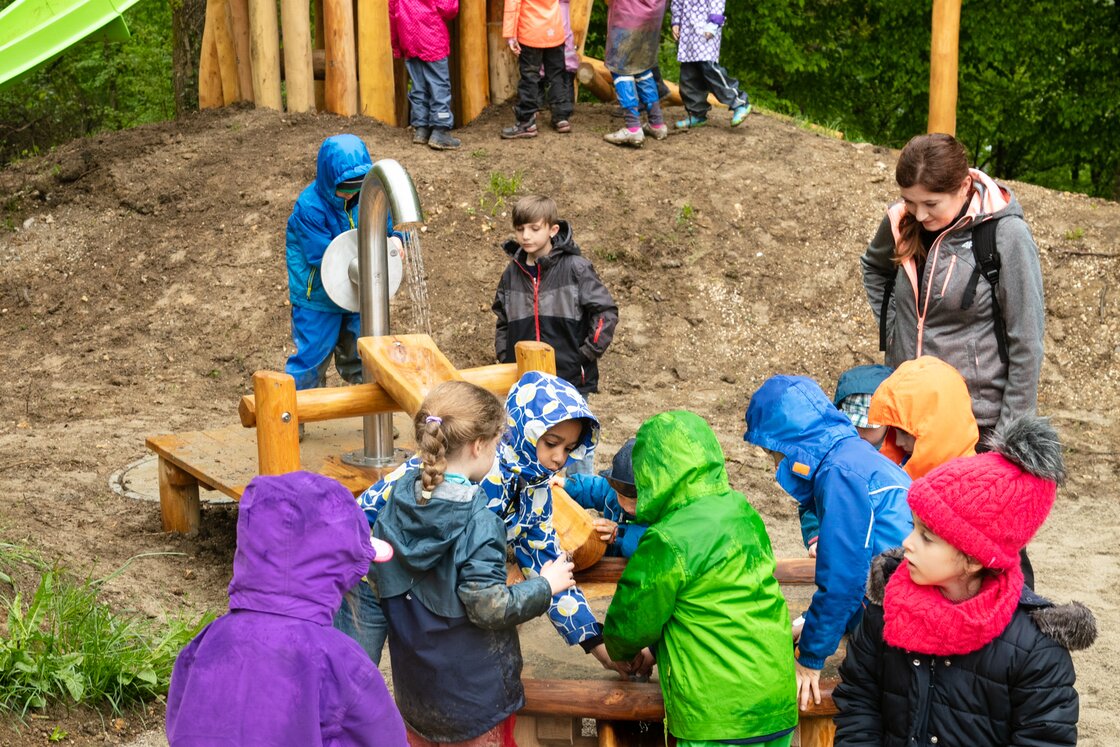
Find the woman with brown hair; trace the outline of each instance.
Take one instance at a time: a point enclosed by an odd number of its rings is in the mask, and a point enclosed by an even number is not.
[[[969,165],[965,148],[949,134],[926,134],[911,139],[901,153],[895,172],[902,199],[891,206],[861,260],[864,285],[869,303],[880,324],[880,345],[891,368],[922,355],[932,355],[954,366],[966,380],[983,447],[985,436],[998,424],[1035,411],[1043,348],[1044,306],[1038,248],[1024,220],[1021,205],[1010,190]]]

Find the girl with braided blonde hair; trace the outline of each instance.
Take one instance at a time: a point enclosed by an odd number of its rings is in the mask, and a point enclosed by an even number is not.
[[[572,564],[564,557],[543,565],[540,574],[512,587],[506,585],[506,528],[501,517],[487,508],[488,498],[478,484],[492,468],[506,422],[506,410],[490,392],[467,382],[450,381],[433,388],[414,417],[418,455],[395,480],[374,526],[374,535],[394,546],[393,560],[371,569],[371,578],[388,626],[395,698],[405,721],[411,747],[439,744],[499,745],[512,744],[512,715],[525,704],[520,676],[522,660],[515,626],[548,611],[553,596],[573,586]]]

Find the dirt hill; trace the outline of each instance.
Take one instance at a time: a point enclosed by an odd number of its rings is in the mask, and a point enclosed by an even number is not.
[[[502,142],[497,134],[509,111],[493,111],[461,132],[463,149],[445,154],[410,145],[405,133],[358,119],[233,110],[77,141],[0,173],[0,322],[7,375],[0,399],[0,537],[29,544],[83,573],[105,575],[138,553],[178,553],[139,558],[107,587],[114,606],[156,616],[225,608],[233,542],[234,510],[206,507],[198,538],[161,535],[157,505],[119,498],[107,485],[108,474],[143,455],[148,434],[219,427],[236,422],[236,403],[256,369],[281,369],[290,348],[283,226],[297,194],[314,176],[315,153],[324,136],[349,131],[364,137],[375,157],[399,159],[417,183],[427,222],[422,236],[436,343],[461,368],[493,360],[492,292],[506,260],[496,245],[510,233],[507,205],[497,200],[490,184],[520,178],[520,192],[551,194],[620,305],[621,319],[615,343],[602,362],[603,391],[590,402],[605,424],[603,453],[608,456],[646,417],[669,407],[691,408],[709,420],[723,440],[732,480],[765,516],[779,555],[799,555],[795,511],[772,479],[766,457],[740,440],[749,393],[772,373],[809,374],[831,392],[838,373],[855,364],[878,361],[877,332],[860,284],[858,258],[895,192],[893,151],[825,138],[767,116],[752,116],[741,129],[729,130],[725,111],[714,126],[631,151],[608,146],[600,136],[619,125],[603,107],[579,107],[573,135],[561,136],[544,126],[537,140]],[[1083,745],[1120,742],[1120,721],[1111,699],[1120,666],[1116,588],[1120,585],[1117,543],[1118,409],[1120,205],[1014,183],[1041,249],[1048,317],[1041,405],[1067,438],[1071,478],[1032,552],[1042,594],[1088,602],[1103,625],[1097,647],[1075,657],[1081,677]],[[87,713],[69,715],[73,745],[119,741],[162,724],[158,704],[148,719],[134,713],[120,730]],[[42,744],[35,723],[21,736],[0,728],[2,744]],[[409,331],[409,316],[402,310],[394,331]]]

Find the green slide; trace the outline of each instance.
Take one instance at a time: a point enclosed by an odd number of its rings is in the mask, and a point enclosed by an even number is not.
[[[0,86],[52,59],[71,46],[96,33],[114,41],[128,39],[129,33],[122,14],[139,0],[17,0],[0,12]]]

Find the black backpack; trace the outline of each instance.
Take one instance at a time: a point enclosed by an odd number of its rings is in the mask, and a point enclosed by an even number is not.
[[[968,309],[973,303],[978,282],[982,274],[992,288],[992,313],[999,357],[1002,363],[1008,363],[1006,332],[998,297],[1000,258],[997,251],[995,238],[997,219],[989,219],[972,228],[972,248],[974,256],[975,267],[961,299],[961,310]],[[884,289],[879,318],[879,351],[886,351],[887,331],[887,313],[897,277],[896,271]]]

